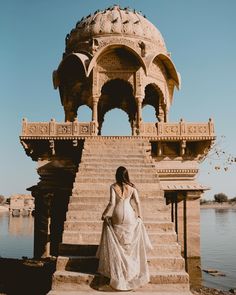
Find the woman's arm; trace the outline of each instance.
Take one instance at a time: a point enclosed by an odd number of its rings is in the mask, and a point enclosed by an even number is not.
[[[142,218],[142,212],[141,208],[140,199],[136,188],[134,188],[134,192],[133,195],[134,199],[137,209],[138,217]]]
[[[102,218],[100,219],[104,220],[111,208],[114,208],[115,204],[115,192],[112,186],[110,188],[110,200],[102,215]]]

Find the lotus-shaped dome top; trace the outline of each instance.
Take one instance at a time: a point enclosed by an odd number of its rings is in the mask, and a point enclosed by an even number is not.
[[[136,38],[143,41],[149,41],[155,43],[165,51],[166,51],[165,43],[161,34],[158,29],[139,12],[132,10],[128,7],[123,9],[118,6],[119,5],[115,5],[104,10],[98,10],[94,13],[87,16],[83,18],[77,23],[75,28],[67,36],[67,48],[69,51],[73,51],[73,47],[76,47],[76,43],[86,42],[86,41],[96,37],[114,35],[132,38]]]

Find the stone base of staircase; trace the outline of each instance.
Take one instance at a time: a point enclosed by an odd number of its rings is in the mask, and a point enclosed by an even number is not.
[[[109,285],[109,280],[99,276],[91,274],[80,273],[65,271],[57,271],[54,275],[53,286],[52,290],[47,294],[52,295],[62,295],[69,294],[67,295],[86,294],[114,294],[114,292],[122,292],[122,294],[131,294],[135,292],[137,294],[145,294],[182,295],[192,295],[186,282],[181,282],[184,276],[183,272],[168,273],[168,274],[160,273],[158,280],[164,279],[165,282],[167,276],[172,277],[175,281],[179,278],[180,280],[178,284],[171,284],[169,278],[167,283],[160,282],[159,285],[156,280],[157,272],[155,275],[151,275],[151,282],[154,280],[154,284],[150,283],[138,289],[127,291],[119,291],[112,289]]]
[[[96,139],[86,139],[79,168],[76,175],[64,225],[64,230],[57,263],[57,270],[53,276],[53,285],[49,295],[101,294],[113,294],[117,292],[109,287],[109,280],[96,274],[98,263],[95,254],[99,243],[102,229],[101,215],[109,199],[109,185],[114,182],[115,169],[120,165],[125,165],[128,169],[132,180],[138,188],[142,206],[144,222],[154,249],[148,253],[148,260],[150,275],[150,283],[140,289],[122,292],[122,294],[129,294],[135,291],[137,294],[190,295],[189,286],[189,276],[186,272],[184,260],[181,255],[181,251],[170,215],[170,208],[166,204],[163,192],[160,187],[159,180],[150,156],[151,147],[148,140],[132,139],[120,141],[114,138],[97,141]]]

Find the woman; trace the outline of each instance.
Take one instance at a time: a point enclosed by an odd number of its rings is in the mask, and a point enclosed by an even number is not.
[[[121,166],[116,170],[116,182],[110,186],[110,200],[102,215],[103,227],[100,244],[98,248],[97,255],[99,262],[98,272],[106,277],[110,278],[110,285],[113,289],[120,290],[130,290],[146,284],[149,282],[149,274],[147,260],[146,249],[152,249],[152,247],[144,226],[142,219],[140,203],[138,193],[134,185],[130,182],[128,172],[126,168]],[[137,218],[131,203],[132,198],[136,204],[137,210]],[[112,216],[108,217],[109,210],[112,210]]]

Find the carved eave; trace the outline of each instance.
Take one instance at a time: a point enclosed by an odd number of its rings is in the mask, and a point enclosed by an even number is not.
[[[91,57],[83,53],[72,53],[68,55],[61,61],[61,62],[58,67],[58,69],[53,72],[53,83],[54,89],[57,89],[60,85],[61,84],[60,77],[60,72],[62,72],[64,67],[71,58],[76,58],[82,64],[84,71],[86,77],[87,75],[88,68],[91,58]]]
[[[165,191],[167,192],[182,191],[201,191],[201,192],[211,189],[208,187],[198,183],[195,181],[182,180],[180,181],[160,181],[161,188]]]

